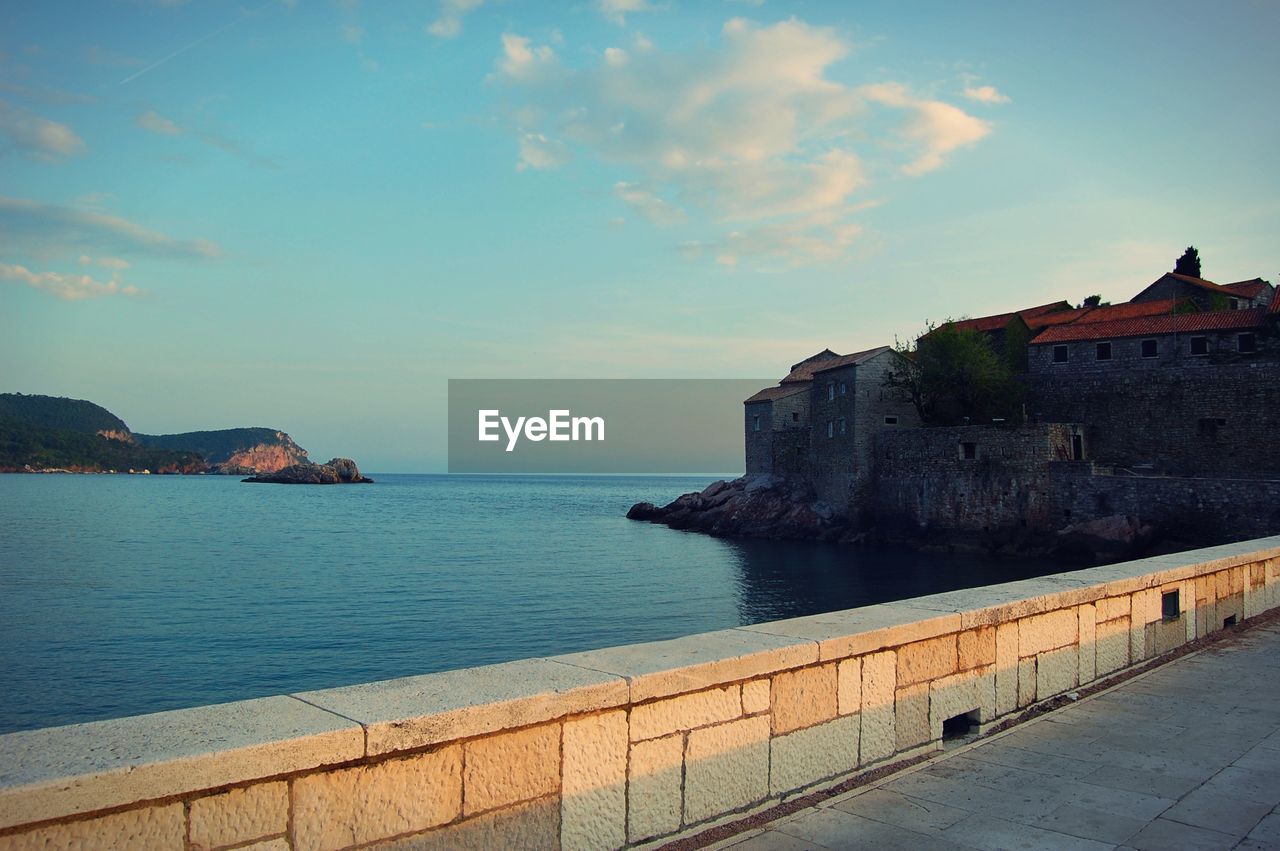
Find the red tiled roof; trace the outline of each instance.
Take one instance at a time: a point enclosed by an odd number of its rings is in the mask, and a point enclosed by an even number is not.
[[[1031,341],[1031,345],[1072,341],[1095,340],[1201,331],[1247,329],[1260,326],[1265,319],[1266,311],[1261,308],[1256,309],[1151,316],[1092,323],[1076,323],[1048,328]]]
[[[782,379],[782,383],[805,382],[811,380],[813,372],[823,364],[840,356],[829,349],[824,350],[793,365],[789,374]]]
[[[1094,308],[1076,321],[1082,324],[1122,320],[1149,316],[1170,315],[1183,303],[1194,307],[1194,302],[1185,298],[1175,298],[1148,302],[1126,303]]]
[[[891,348],[887,346],[880,346],[875,348],[842,356],[832,360],[823,361],[813,370],[814,374],[845,366],[857,364],[873,356]]]
[[[797,393],[803,392],[808,389],[800,383],[794,383],[786,385],[779,385],[766,388],[758,392],[744,401],[744,404],[767,401],[773,401]]]
[[[956,328],[981,332],[989,332],[1003,329],[1016,316],[1020,316],[1025,322],[1047,314],[1071,310],[1071,305],[1064,300],[1056,302],[997,315],[960,320],[946,323]]]
[[[1080,308],[1069,310],[1064,310],[1043,314],[1029,318],[1023,318],[1030,329],[1037,330],[1056,325],[1068,323],[1079,320],[1091,312],[1092,308]]]
[[[1250,299],[1255,298],[1263,292],[1268,283],[1260,278],[1248,280],[1222,285],[1222,289],[1226,290],[1237,296]]]

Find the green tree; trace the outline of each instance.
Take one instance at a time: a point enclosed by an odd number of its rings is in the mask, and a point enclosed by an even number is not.
[[[1110,302],[1103,302],[1101,294],[1095,294],[1086,297],[1080,305],[1081,308],[1096,308],[1102,306],[1109,306]]]
[[[914,346],[898,344],[896,348],[900,356],[897,365],[885,379],[885,386],[896,389],[912,402],[925,425],[950,425],[986,423],[996,419],[1019,423],[1022,419],[1023,389],[1006,359],[998,353],[987,335],[971,330],[957,328],[950,320],[939,326],[929,325]]]
[[[1201,277],[1201,263],[1198,251],[1194,246],[1188,246],[1184,253],[1176,262],[1174,270],[1175,273],[1189,276],[1199,278]]]

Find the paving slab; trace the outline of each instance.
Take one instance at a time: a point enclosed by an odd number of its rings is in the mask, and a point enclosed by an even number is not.
[[[1232,633],[1224,641],[1154,669],[1112,689],[1005,732],[953,750],[863,788],[852,790],[765,826],[733,848],[757,851],[818,848],[1115,849],[1280,849],[1280,676],[1280,621]]]

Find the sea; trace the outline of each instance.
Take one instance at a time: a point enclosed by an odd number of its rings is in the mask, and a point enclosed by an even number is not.
[[[0,475],[0,733],[358,683],[567,652],[649,641],[1052,573],[1073,567],[1041,558],[1006,559],[817,543],[727,540],[625,519],[625,511],[638,500],[661,504],[710,483],[711,477],[528,477],[374,474],[376,484],[320,487],[250,484],[222,476]]]

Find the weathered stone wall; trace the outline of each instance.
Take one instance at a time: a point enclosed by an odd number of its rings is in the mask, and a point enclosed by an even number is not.
[[[1223,628],[1226,619],[1243,620],[1280,605],[1280,537],[1194,552],[657,642],[335,689],[0,736],[0,848],[339,849],[356,847],[612,849],[687,834],[775,803],[783,796],[940,746],[945,720],[966,714],[985,725]],[[1176,594],[1177,617],[1162,616],[1163,596]]]
[[[1166,477],[1111,475],[1094,471],[1091,464],[1053,464],[1051,479],[1053,510],[1060,526],[1083,519],[1120,514],[1176,532],[1186,540],[1227,540],[1259,537],[1280,532],[1280,480]]]
[[[807,445],[810,425],[810,404],[808,387],[776,400],[755,402],[744,405],[744,416],[746,471],[748,475],[775,473],[782,475],[796,475],[799,471],[794,450],[799,434],[806,443],[806,452],[802,463],[804,470],[808,469]]]
[[[876,464],[872,490],[872,515],[875,523],[888,531],[898,527],[978,532],[996,529],[1027,527],[1034,529],[1056,528],[1050,467],[1072,458],[1072,438],[1081,428],[1061,422],[1017,427],[977,426],[914,429],[880,434],[876,444]],[[972,446],[973,458],[966,457],[966,443]],[[1087,458],[1088,444],[1081,446]]]
[[[773,403],[768,401],[744,404],[744,423],[745,469],[746,474],[753,475],[772,472],[773,434]]]
[[[1032,374],[1050,376],[1055,380],[1074,380],[1080,376],[1098,373],[1103,375],[1134,370],[1151,371],[1190,370],[1223,365],[1243,365],[1280,360],[1280,340],[1269,330],[1259,329],[1254,331],[1204,332],[1068,342],[1036,344],[1028,347],[1028,369]],[[1191,340],[1196,337],[1206,337],[1206,353],[1201,355],[1191,354]],[[1257,351],[1240,352],[1241,334],[1251,334]],[[1142,340],[1155,340],[1157,354],[1153,357],[1142,357]],[[1111,360],[1098,360],[1097,349],[1100,342],[1110,343]],[[1064,345],[1067,351],[1067,361],[1054,362],[1054,349]]]
[[[1273,438],[1280,430],[1280,364],[1266,360],[1214,365],[1201,359],[1185,359],[1197,365],[1165,369],[1143,368],[1077,369],[1062,373],[1034,372],[1028,376],[1028,413],[1034,421],[1083,423],[1092,458],[1103,463],[1176,475],[1274,478],[1280,475],[1280,441]]]

